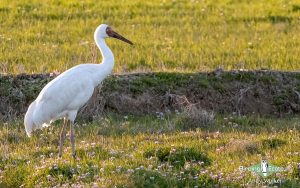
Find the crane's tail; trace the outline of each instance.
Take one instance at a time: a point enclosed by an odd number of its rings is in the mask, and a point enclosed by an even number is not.
[[[35,101],[31,103],[26,113],[24,120],[25,130],[27,134],[28,137],[31,137],[31,134],[34,129],[35,129],[36,125],[34,124],[33,117],[34,110],[36,105],[36,101]]]

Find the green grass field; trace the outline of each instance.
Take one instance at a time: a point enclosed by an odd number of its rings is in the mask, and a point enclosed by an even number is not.
[[[83,63],[97,63],[102,60],[93,40],[93,32],[100,23],[107,23],[119,32],[133,41],[136,45],[132,47],[124,43],[111,39],[107,41],[115,54],[116,64],[113,72],[152,71],[169,71],[192,72],[211,70],[220,67],[227,69],[259,69],[300,70],[300,2],[296,0],[287,1],[271,0],[257,0],[253,1],[241,0],[227,0],[205,1],[196,0],[186,1],[160,1],[156,0],[145,2],[141,0],[123,1],[112,0],[108,1],[44,0],[0,0],[0,71],[7,73],[37,73],[55,71],[63,71],[75,65]]]
[[[106,40],[115,55],[114,73],[161,71],[162,72],[196,72],[213,70],[219,67],[226,70],[239,69],[269,69],[293,71],[300,70],[300,0],[294,0],[159,0],[149,1],[135,0],[129,1],[107,0],[103,1],[89,0],[84,1],[70,0],[0,0],[0,73],[8,74],[61,72],[77,64],[101,62],[101,56],[93,40],[94,29],[101,23],[108,23],[118,32],[134,42],[134,47],[113,39]],[[249,116],[241,116],[218,113],[210,125],[188,125],[189,118],[180,113],[166,113],[158,117],[154,115],[142,116],[122,115],[109,112],[100,119],[88,122],[79,118],[76,124],[76,136],[77,156],[76,160],[71,159],[70,142],[66,139],[63,159],[58,157],[58,137],[61,126],[59,121],[52,126],[36,132],[31,139],[26,136],[22,118],[7,122],[0,121],[0,187],[141,187],[259,187],[267,185],[281,187],[300,187],[300,125],[299,116],[294,115],[284,118]],[[269,163],[284,168],[284,172],[277,172],[265,178],[248,171],[239,171],[240,166],[248,167],[260,163],[262,159],[267,159]],[[2,96],[10,94],[7,88],[14,89],[15,85],[8,86],[1,82],[0,101]],[[145,79],[146,84],[141,82],[137,83],[143,89],[150,83],[156,83]],[[208,81],[199,83],[207,87]],[[299,87],[290,95],[296,95]],[[216,85],[222,89],[224,85]]]
[[[300,146],[300,124],[298,118],[290,118],[278,120],[253,117],[217,117],[214,125],[191,131],[182,130],[177,116],[171,115],[166,115],[162,118],[148,116],[139,118],[131,116],[125,117],[111,114],[101,121],[85,124],[80,123],[76,129],[77,137],[77,161],[72,161],[69,140],[65,144],[65,151],[62,159],[58,158],[58,148],[59,122],[50,128],[36,133],[34,137],[30,139],[26,137],[22,122],[7,123],[0,126],[0,149],[1,153],[0,168],[0,187],[17,187],[21,185],[27,187],[72,186],[76,185],[101,187],[213,187],[217,185],[221,187],[262,186],[252,181],[265,180],[248,172],[241,172],[238,167],[243,166],[247,167],[259,163],[262,157],[274,165],[285,168],[286,171],[270,175],[268,179],[280,179],[281,184],[272,184],[282,187],[299,187],[300,170],[299,165],[300,154],[299,150]]]

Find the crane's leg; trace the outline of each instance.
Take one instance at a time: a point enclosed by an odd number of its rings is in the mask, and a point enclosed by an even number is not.
[[[71,120],[70,123],[70,140],[72,147],[72,155],[75,160],[76,155],[75,150],[75,135],[74,124]]]
[[[69,121],[65,118],[64,117],[64,121],[62,129],[60,135],[60,140],[59,153],[59,157],[62,157],[62,150],[64,141],[66,134],[66,129],[68,122]]]

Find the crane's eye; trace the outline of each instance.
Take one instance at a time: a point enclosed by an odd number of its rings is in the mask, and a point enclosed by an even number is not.
[[[107,35],[111,37],[113,36],[113,30],[109,27],[107,27],[106,30]]]

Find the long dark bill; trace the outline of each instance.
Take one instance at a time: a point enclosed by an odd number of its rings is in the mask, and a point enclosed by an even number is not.
[[[110,31],[112,32],[112,36],[111,37],[121,40],[129,44],[133,45],[133,43],[129,40],[122,36],[116,32],[114,31]]]

